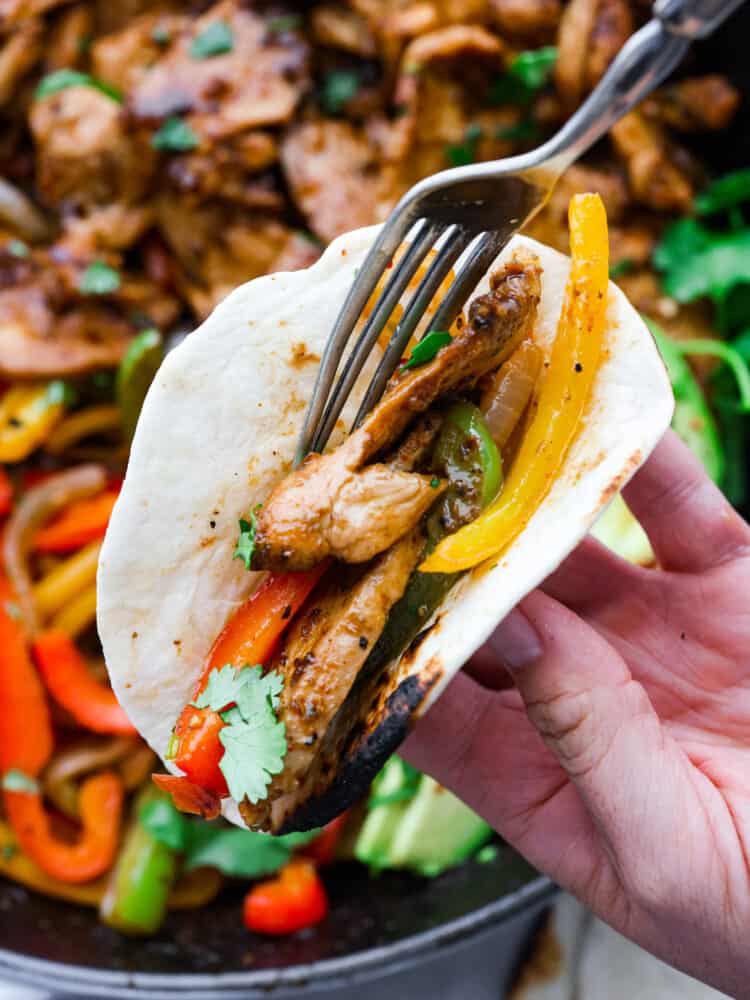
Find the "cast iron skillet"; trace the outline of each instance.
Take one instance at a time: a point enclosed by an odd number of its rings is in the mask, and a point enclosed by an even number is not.
[[[227,986],[267,989],[287,983],[316,980],[321,986],[332,973],[366,973],[369,968],[406,960],[415,965],[426,960],[433,949],[472,936],[521,912],[537,908],[555,888],[508,848],[501,848],[496,860],[483,864],[474,861],[431,881],[390,872],[373,881],[359,865],[347,865],[333,871],[328,881],[332,903],[330,917],[316,930],[287,939],[265,939],[248,935],[239,921],[240,896],[227,895],[199,913],[171,914],[159,936],[150,940],[127,940],[99,924],[93,912],[34,895],[15,885],[0,882],[0,972],[14,970],[28,981],[68,981],[71,991],[85,983],[88,990],[108,994],[108,987],[126,988],[134,972],[138,978],[137,995],[145,996],[166,982],[150,977],[168,975],[171,989],[218,985],[211,977],[217,973],[232,974]],[[685,71],[702,72],[713,70],[729,74],[746,94],[745,106],[729,136],[695,141],[702,158],[720,172],[750,164],[750,69],[742,42],[750,39],[750,7],[741,10],[720,34],[697,49]]]

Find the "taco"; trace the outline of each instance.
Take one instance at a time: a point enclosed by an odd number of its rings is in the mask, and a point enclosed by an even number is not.
[[[411,346],[381,400],[355,431],[346,434],[378,357],[369,360],[327,450],[292,469],[294,450],[327,334],[377,230],[361,230],[341,237],[306,271],[261,277],[237,289],[165,361],[148,393],[136,432],[128,472],[101,553],[98,586],[99,628],[114,689],[136,726],[178,778],[163,779],[185,806],[210,815],[220,809],[235,822],[276,833],[322,825],[357,799],[404,736],[513,606],[561,563],[651,451],[670,423],[673,403],[667,374],[645,324],[608,277],[605,220],[599,199],[584,195],[572,209],[573,261],[527,238],[513,238],[449,331],[432,331]]]

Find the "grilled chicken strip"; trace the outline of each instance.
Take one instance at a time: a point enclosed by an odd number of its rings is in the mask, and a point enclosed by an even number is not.
[[[491,277],[491,292],[472,301],[468,325],[426,365],[396,375],[382,400],[362,425],[338,449],[326,455],[310,455],[299,469],[278,484],[259,513],[252,568],[258,570],[306,571],[330,555],[347,562],[365,562],[384,551],[416,524],[438,495],[430,478],[376,464],[363,469],[367,461],[396,443],[416,415],[421,414],[446,393],[472,386],[481,376],[503,364],[532,328],[540,295],[540,270],[535,260],[527,258],[515,260]]]
[[[265,826],[270,816],[272,828],[277,828],[291,807],[295,794],[318,751],[319,743],[350,690],[371,649],[383,630],[390,610],[403,593],[424,548],[424,539],[419,529],[414,529],[380,557],[352,584],[351,577],[355,570],[333,572],[322,590],[317,591],[302,614],[295,620],[283,649],[271,668],[283,672],[285,679],[278,715],[285,723],[288,748],[283,772],[272,779],[266,799],[253,806],[246,800],[240,808],[249,827]]]

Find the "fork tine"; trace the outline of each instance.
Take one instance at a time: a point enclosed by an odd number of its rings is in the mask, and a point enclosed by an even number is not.
[[[406,211],[401,211],[391,218],[382,229],[366,257],[339,313],[323,353],[312,394],[308,407],[294,462],[295,466],[299,464],[310,450],[310,444],[320,419],[344,349],[360,315],[392,257],[415,221],[414,215]]]
[[[311,443],[311,451],[322,451],[361,371],[376,341],[402,295],[437,238],[445,227],[441,224],[422,222],[379,297],[375,306],[346,361],[340,377],[331,392],[321,418],[318,430]]]
[[[430,325],[432,329],[449,330],[461,310],[481,279],[510,238],[511,232],[495,232],[483,233],[476,243],[434,315]]]
[[[454,226],[454,232],[447,238],[446,243],[413,296],[402,318],[389,342],[363,399],[352,427],[356,429],[383,394],[387,383],[396,368],[413,333],[442,282],[458,259],[473,239],[473,235]],[[429,328],[444,329],[449,327],[436,327],[432,322]],[[465,266],[461,271],[459,277],[465,272]],[[472,254],[471,261],[476,256]]]

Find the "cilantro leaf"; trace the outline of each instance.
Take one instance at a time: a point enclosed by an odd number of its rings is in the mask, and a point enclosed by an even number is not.
[[[276,16],[269,18],[266,22],[267,29],[274,33],[282,33],[295,30],[301,26],[303,18],[298,14],[290,14]]]
[[[408,360],[401,366],[401,370],[413,369],[434,359],[441,348],[451,342],[453,338],[448,332],[440,331],[430,331],[423,339],[414,346]]]
[[[6,243],[5,248],[6,252],[12,256],[19,258],[23,258],[28,257],[30,251],[28,245],[19,239],[11,239]]]
[[[701,216],[714,214],[732,209],[746,201],[750,201],[750,168],[745,168],[729,174],[715,181],[704,191],[695,198],[694,205],[695,212]]]
[[[530,104],[534,97],[547,83],[557,60],[558,52],[555,47],[549,46],[534,50],[529,50],[519,53],[511,63],[504,75],[496,78],[492,81],[488,97],[490,103],[496,106],[509,104],[524,106]]]
[[[631,272],[635,266],[635,262],[629,258],[624,258],[612,264],[609,269],[609,275],[610,279],[615,280]]]
[[[102,261],[94,261],[84,270],[79,282],[79,289],[83,294],[96,295],[104,295],[116,292],[121,286],[121,277],[119,272]]]
[[[74,86],[85,86],[96,89],[118,103],[122,103],[122,95],[118,89],[88,74],[68,68],[64,68],[52,72],[43,77],[36,89],[34,94],[35,100],[40,100]]]
[[[448,145],[445,149],[445,155],[447,160],[451,166],[456,167],[464,166],[472,163],[476,160],[477,146],[482,134],[482,129],[480,125],[473,123],[466,127],[464,139],[464,143],[459,145]]]
[[[360,86],[360,78],[358,73],[352,70],[333,70],[325,76],[320,97],[320,104],[325,113],[332,115],[338,115],[347,103],[357,94]]]
[[[279,706],[281,692],[284,686],[284,680],[283,675],[276,671],[270,671],[263,676],[261,665],[252,666],[241,671],[242,685],[235,700],[240,713],[243,719],[248,722],[252,721],[257,717],[263,717],[268,705],[274,713]]]
[[[235,43],[231,26],[224,21],[218,20],[211,23],[192,40],[190,48],[190,54],[193,59],[205,59],[232,51]]]
[[[233,558],[241,558],[247,570],[251,570],[251,562],[254,551],[257,528],[257,517],[253,510],[248,516],[249,520],[239,519],[239,525],[240,531],[236,548],[233,554]]]
[[[210,672],[205,689],[190,703],[197,708],[208,708],[217,712],[221,712],[236,702],[244,682],[242,675],[244,670],[237,670],[229,663],[220,668],[215,668]]]
[[[219,738],[225,750],[219,766],[226,780],[231,796],[240,803],[246,796],[253,804],[265,798],[272,776],[282,771],[287,748],[284,723],[276,720],[269,706],[265,717],[257,717],[251,722],[227,725],[219,731]]]
[[[189,870],[204,866],[216,868],[229,877],[250,878],[273,874],[289,860],[293,850],[314,840],[320,833],[319,829],[277,837],[228,826],[224,821],[211,822],[189,819],[177,810],[169,798],[165,796],[144,804],[139,813],[139,822],[156,840],[184,854],[184,869]]]
[[[38,782],[21,770],[13,768],[7,771],[3,776],[0,785],[4,791],[18,792],[22,792],[30,794],[38,794],[39,790]]]
[[[187,122],[177,116],[168,117],[158,130],[151,136],[151,145],[158,150],[167,151],[190,151],[199,145],[200,139]]]

